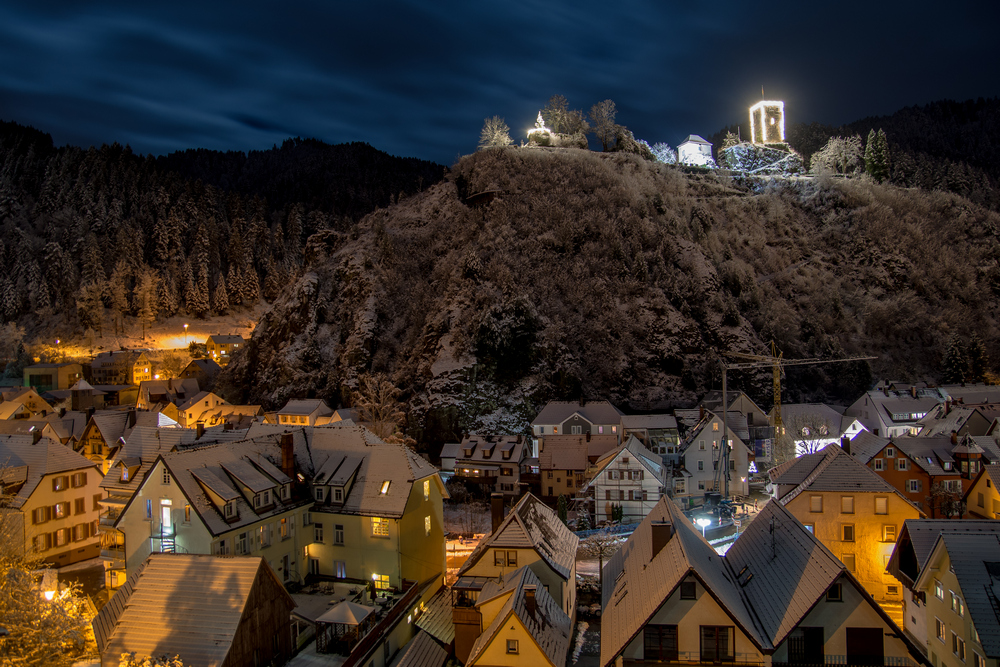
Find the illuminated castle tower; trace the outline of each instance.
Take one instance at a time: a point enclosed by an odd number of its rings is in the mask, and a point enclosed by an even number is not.
[[[783,101],[761,101],[750,108],[751,142],[757,144],[783,143],[785,141]]]

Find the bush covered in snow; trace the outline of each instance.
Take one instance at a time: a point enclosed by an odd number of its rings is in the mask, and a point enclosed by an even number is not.
[[[757,175],[791,175],[800,174],[805,172],[803,161],[800,155],[785,145],[761,145],[745,142],[720,150],[718,156],[720,165],[731,170]]]
[[[653,155],[657,161],[666,164],[677,164],[677,152],[668,144],[660,142],[652,145],[650,148]]]

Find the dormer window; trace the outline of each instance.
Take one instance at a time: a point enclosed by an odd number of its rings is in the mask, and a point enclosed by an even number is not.
[[[381,495],[385,495],[388,493],[390,486],[391,481],[389,480],[384,480],[381,486],[380,493]]]
[[[235,500],[230,500],[225,503],[224,510],[224,515],[226,519],[232,519],[237,516]]]
[[[255,495],[254,498],[254,507],[259,508],[266,507],[272,504],[271,496],[271,492],[268,488],[262,492]]]
[[[334,502],[338,503],[343,502],[343,488],[334,488]]]
[[[287,500],[290,495],[290,484],[283,484],[280,489],[280,495],[282,500]]]
[[[952,469],[952,463],[950,462],[944,462],[943,465],[943,469],[946,471],[951,471]]]
[[[128,482],[130,477],[128,468],[124,466],[122,467],[121,476],[121,481],[124,482]]]
[[[314,490],[314,496],[317,501],[323,501],[325,498],[325,494],[323,486],[317,486]]]
[[[464,449],[464,456],[467,457],[471,457],[473,452],[473,448],[468,448],[468,447]]]
[[[507,449],[509,450],[504,450],[502,453],[502,458],[505,460],[509,460],[511,455],[511,450]]]

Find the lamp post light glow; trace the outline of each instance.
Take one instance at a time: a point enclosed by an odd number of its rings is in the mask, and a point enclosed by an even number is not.
[[[711,524],[710,520],[704,518],[700,518],[696,520],[697,525],[701,527],[703,531],[703,536],[704,538],[707,526]]]
[[[185,324],[183,325],[185,332],[185,345],[188,345],[189,343],[187,335],[189,324]]]

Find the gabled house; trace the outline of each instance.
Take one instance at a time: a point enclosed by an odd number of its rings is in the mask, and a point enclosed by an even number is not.
[[[539,440],[538,481],[533,490],[549,502],[555,502],[559,495],[571,497],[577,494],[590,475],[593,466],[599,458],[620,445],[619,435],[549,435]],[[531,479],[522,473],[522,480]]]
[[[106,586],[113,589],[123,584],[126,578],[125,543],[125,534],[115,527],[117,520],[161,454],[177,451],[182,448],[243,440],[246,436],[246,431],[226,430],[222,428],[208,429],[199,435],[197,431],[182,428],[146,426],[140,423],[123,437],[121,444],[113,448],[113,454],[107,462],[107,471],[99,484],[104,496],[100,498],[101,511],[99,526],[101,541],[101,555],[105,564]],[[140,539],[150,537],[150,527],[144,535],[140,535]]]
[[[246,344],[242,336],[233,334],[225,335],[217,334],[209,336],[206,342],[206,349],[208,357],[215,361],[222,367],[227,366],[233,354],[234,354]]]
[[[12,497],[7,505],[8,520],[15,522],[10,527],[12,535],[17,536],[24,551],[41,555],[42,561],[58,568],[99,556],[99,541],[97,535],[101,474],[94,464],[57,441],[41,437],[40,431],[30,436],[14,435],[0,437],[0,461],[3,465],[0,480],[4,493]]]
[[[283,426],[314,426],[328,423],[334,412],[322,399],[290,399],[277,413],[277,424]]]
[[[917,647],[909,643],[850,571],[780,503],[769,501],[725,555],[721,557],[674,504],[664,497],[605,566],[603,576],[600,666],[656,663],[772,665],[802,664],[895,665],[927,664]]]
[[[998,485],[1000,481],[1000,464],[994,463],[982,467],[963,497],[963,501],[966,508],[968,517],[976,519],[1000,519],[1000,493]]]
[[[155,553],[149,556],[95,617],[92,624],[103,667],[118,667],[123,653],[134,653],[140,656],[177,655],[185,665],[213,665],[221,667],[252,665],[282,664],[293,655],[289,614],[296,604],[265,560],[259,557],[222,558],[204,555]]]
[[[522,497],[507,516],[503,518],[502,497],[494,496],[493,513],[493,530],[490,535],[482,539],[458,572],[458,579],[452,588],[455,607],[455,655],[464,661],[484,627],[481,619],[467,613],[497,579],[509,577],[514,571],[525,566],[529,567],[566,616],[575,619],[576,605],[576,556],[579,540],[562,522],[554,511],[530,493]]]
[[[455,450],[455,457],[450,459],[455,478],[472,485],[478,485],[488,492],[499,492],[511,496],[520,496],[520,467],[527,454],[526,439],[520,435],[485,436],[472,434],[463,439]],[[442,467],[445,458],[443,449],[442,458]]]
[[[769,471],[775,501],[783,505],[842,562],[874,599],[898,622],[902,624],[902,593],[899,581],[885,572],[885,566],[904,520],[923,518],[923,513],[877,474],[835,445],[829,445],[819,453],[804,455]]]
[[[95,356],[91,364],[92,384],[97,385],[138,385],[144,381],[153,380],[151,363],[145,352],[132,350],[115,351],[102,352]]]
[[[1000,606],[1000,569],[996,556],[1000,551],[1000,521],[907,521],[888,568],[910,589],[906,607],[907,634],[921,640],[932,664],[951,665],[996,666],[1000,657],[1000,623],[996,611]]]
[[[621,446],[606,454],[598,460],[595,473],[579,492],[589,497],[588,509],[593,515],[590,526],[600,521],[611,521],[613,506],[617,505],[623,508],[623,523],[636,523],[642,520],[658,502],[665,488],[665,468],[660,457],[647,450],[637,438],[630,436]]]
[[[198,421],[205,421],[200,418],[203,413],[208,412],[220,406],[228,405],[228,403],[221,397],[211,392],[204,391],[200,391],[188,397],[187,400],[180,402],[178,406],[178,421],[182,426],[190,428],[194,426]]]
[[[905,436],[894,437],[873,453],[869,447],[855,457],[864,462],[863,456],[868,456],[866,464],[910,500],[932,517],[962,516],[960,500],[983,465],[989,462],[1000,461],[1000,447],[988,436],[961,436],[953,432],[950,436],[918,437]]]
[[[554,435],[613,435],[617,437],[621,436],[621,427],[622,413],[608,401],[582,401],[578,402],[550,401],[541,411],[531,423],[532,432],[535,437],[543,437]]]
[[[922,437],[947,436],[954,432],[961,436],[967,435],[978,436],[986,435],[993,420],[986,415],[987,408],[976,406],[966,406],[954,403],[949,399],[935,406],[918,424],[920,428],[918,435]]]
[[[222,370],[220,365],[212,359],[193,359],[180,373],[180,379],[193,379],[197,381],[200,387],[208,389],[212,388],[218,375]]]
[[[665,414],[650,414],[646,415],[622,415],[623,438],[627,438],[631,435],[639,439],[649,451],[664,457],[675,457],[679,452],[679,444],[680,440],[677,420],[673,415]]]
[[[868,391],[846,410],[845,415],[856,417],[866,429],[877,436],[892,438],[904,434],[917,435],[920,429],[920,423],[934,407],[947,398],[943,392],[936,388],[913,385],[904,385],[883,381],[873,389]]]
[[[701,420],[691,428],[681,446],[681,469],[675,469],[671,482],[673,494],[677,496],[702,496],[706,491],[725,492],[727,475],[729,495],[747,495],[749,491],[749,465],[753,455],[737,434],[741,422],[745,429],[746,419],[742,415],[729,413],[728,434],[730,450],[728,454],[728,469],[720,471],[720,467],[726,467],[724,462],[723,437],[724,431],[722,417],[708,410],[703,410]]]
[[[108,413],[94,414],[87,422],[77,451],[93,462],[106,474],[110,459],[125,440],[132,429],[136,426],[137,414],[134,410],[123,412],[119,411]]]
[[[23,371],[24,386],[33,388],[40,395],[53,390],[64,390],[69,388],[83,377],[83,369],[81,364],[72,362],[63,363],[42,363],[25,367]]]
[[[866,428],[856,416],[845,415],[839,410],[825,404],[782,404],[782,433],[777,437],[784,437],[794,443],[795,456],[819,451],[829,445],[841,445],[844,438],[852,440]]]
[[[2,397],[3,401],[0,406],[5,404],[14,405],[22,405],[26,410],[29,418],[43,418],[54,412],[52,405],[45,401],[33,387],[24,387],[22,388],[2,392]],[[23,412],[17,412],[16,414],[21,415],[26,414]]]
[[[481,634],[477,637],[464,663],[470,667],[477,665],[536,665],[554,667],[562,667],[566,664],[573,628],[571,619],[547,591],[545,586],[529,566],[525,565],[497,581],[488,581],[483,588],[470,616],[479,614]],[[476,628],[473,622],[462,626],[463,631],[470,633]]]
[[[677,147],[678,161],[679,164],[692,166],[716,166],[712,156],[712,144],[698,135],[691,134]]]

